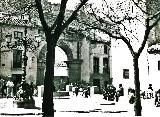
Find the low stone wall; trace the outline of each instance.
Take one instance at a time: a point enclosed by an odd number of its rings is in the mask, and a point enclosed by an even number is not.
[[[53,95],[54,97],[63,96],[69,96],[69,92],[67,91],[57,91],[59,92],[54,92]]]
[[[34,100],[22,101],[18,100],[14,100],[13,103],[14,107],[19,108],[33,109],[35,108],[35,101]]]
[[[53,96],[55,97],[62,96],[69,96],[69,91],[56,91],[58,92],[53,92]],[[38,97],[43,97],[44,88],[43,84],[42,86],[38,86]]]
[[[61,91],[53,92],[53,96],[55,97],[62,96],[69,96],[69,92],[74,92],[75,91],[75,87],[71,86],[68,86],[66,87],[67,91]],[[99,88],[96,86],[92,86],[91,88],[90,86],[90,91],[91,95],[94,94],[99,94]],[[44,90],[44,86],[42,85],[43,86],[38,86],[38,97],[42,97],[43,95]]]

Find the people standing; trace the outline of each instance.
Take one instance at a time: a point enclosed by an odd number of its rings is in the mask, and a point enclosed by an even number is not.
[[[2,95],[2,99],[4,95],[5,98],[6,96],[6,92],[7,86],[6,85],[6,81],[4,81],[1,89]]]
[[[7,82],[6,87],[7,85],[7,99],[9,97],[13,97],[13,89],[14,85],[12,81],[11,80],[10,78]]]
[[[124,89],[122,85],[123,84],[119,84],[119,88],[117,92],[119,97],[122,96],[124,96]]]
[[[2,88],[4,81],[0,76],[0,92],[2,96]]]
[[[149,84],[148,91],[148,95],[149,93],[148,97],[149,99],[153,98],[153,91],[152,84]]]
[[[155,92],[155,104],[158,108],[160,105],[160,88],[159,90]]]
[[[90,93],[90,86],[88,84],[87,90],[89,98],[91,96]]]
[[[31,100],[33,100],[33,96],[34,90],[33,82],[31,82],[30,85],[30,91],[29,96]]]
[[[76,98],[78,96],[79,90],[78,86],[76,86],[75,90]]]
[[[22,79],[21,88],[22,86],[23,94],[23,101],[25,99],[29,99],[30,95],[30,85],[25,81],[27,80]]]
[[[34,92],[34,86],[32,81],[30,84],[31,95],[33,96]]]

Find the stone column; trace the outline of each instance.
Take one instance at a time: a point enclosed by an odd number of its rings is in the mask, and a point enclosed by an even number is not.
[[[82,60],[80,59],[75,59],[71,61],[66,61],[68,68],[69,82],[70,83],[77,83],[81,81],[81,66]]]

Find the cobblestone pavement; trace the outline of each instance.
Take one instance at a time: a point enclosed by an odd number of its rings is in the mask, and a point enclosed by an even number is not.
[[[55,117],[64,117],[62,116],[69,117],[104,117],[108,116],[117,117],[130,117],[134,116],[134,111],[133,106],[135,105],[128,103],[128,97],[126,96],[120,98],[119,102],[112,101],[108,101],[104,100],[102,95],[92,95],[91,97],[87,98],[85,98],[81,96],[76,97],[75,95],[71,95],[73,96],[65,97],[60,97],[54,98],[54,103],[56,112],[55,113]],[[40,109],[31,109],[17,108],[16,105],[13,104],[13,99],[11,98],[7,99],[5,98],[1,98],[0,101],[0,116],[11,116],[9,117],[15,116],[34,117],[36,116],[41,117],[42,110]],[[147,100],[142,100],[142,105],[143,109],[142,113],[143,117],[156,116],[160,115],[160,108],[154,106],[154,99],[145,99]],[[36,106],[41,108],[42,100],[42,98],[35,97],[35,103]]]

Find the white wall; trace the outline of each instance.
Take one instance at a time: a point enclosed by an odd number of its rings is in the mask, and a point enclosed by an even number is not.
[[[160,89],[160,83],[159,85],[160,81],[160,71],[158,69],[158,61],[160,61],[160,54],[149,54],[149,82],[153,85],[153,89],[157,90]]]
[[[125,43],[119,40],[118,41],[112,40],[111,55],[112,53],[112,67],[111,72],[113,80],[113,85],[118,88],[119,83],[120,84],[123,84],[123,87],[126,89],[130,88],[128,87],[134,88],[134,79],[133,58],[128,48]],[[143,89],[147,87],[148,87],[148,68],[147,53],[146,48],[145,48],[142,53],[139,59],[139,70],[140,74],[139,75],[141,84],[141,88]],[[123,69],[129,69],[129,79],[124,79],[123,76]]]

